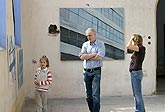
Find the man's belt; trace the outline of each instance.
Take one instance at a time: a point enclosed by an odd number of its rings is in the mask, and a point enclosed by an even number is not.
[[[95,67],[97,68],[85,69],[84,70],[84,71],[89,72],[93,72],[97,70],[101,70],[101,67]]]

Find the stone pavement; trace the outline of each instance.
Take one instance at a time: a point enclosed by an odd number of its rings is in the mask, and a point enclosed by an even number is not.
[[[85,99],[86,98],[67,98],[65,99],[48,99],[48,112],[89,112],[88,109]],[[118,96],[114,97],[101,97],[101,108],[100,112],[134,112],[134,104],[133,97],[131,96]],[[165,95],[155,95],[153,96],[144,96],[144,100],[146,111],[147,112],[165,112]],[[22,108],[22,111],[20,112],[34,112],[35,106],[34,99],[32,99],[26,98],[25,102]]]

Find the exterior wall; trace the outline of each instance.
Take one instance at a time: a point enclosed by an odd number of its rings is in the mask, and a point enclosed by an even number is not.
[[[0,73],[1,77],[0,86],[0,112],[19,112],[21,109],[23,102],[24,99],[23,92],[22,88],[18,90],[18,80],[17,76],[16,79],[13,84],[10,84],[9,82],[8,63],[7,49],[0,51]],[[12,15],[12,2],[10,0],[6,0],[6,35],[14,35]]]
[[[33,4],[32,0],[22,0],[22,11],[21,9],[22,15],[22,46],[24,51],[24,55],[23,59],[24,58],[23,62],[25,63],[23,63],[24,69],[24,74],[23,85],[25,97],[26,95],[33,96],[34,92],[34,87],[32,86],[33,84],[33,78],[32,74],[34,73],[34,68],[33,70],[34,66],[32,64],[33,55],[34,43],[36,40],[32,38],[32,33],[34,29],[32,29],[32,22],[31,22],[34,17],[32,17],[32,4]]]
[[[83,67],[81,61],[61,61],[60,56],[60,35],[54,36],[48,36],[48,28],[51,23],[57,24],[59,30],[60,23],[59,16],[59,8],[100,8],[119,7],[124,8],[125,12],[125,46],[133,33],[140,33],[144,38],[144,44],[147,48],[145,61],[143,67],[144,72],[143,85],[143,95],[150,95],[154,93],[156,89],[156,22],[155,18],[156,0],[144,0],[143,2],[139,2],[139,0],[89,0],[68,0],[70,1],[62,0],[57,1],[53,0],[49,0],[49,2],[42,1],[38,0],[22,0],[22,44],[24,51],[24,88],[24,92],[25,96],[34,98],[34,91],[33,78],[35,69],[38,67],[38,63],[33,65],[32,60],[34,59],[38,61],[43,54],[47,55],[50,61],[50,68],[53,73],[53,83],[48,94],[50,98],[65,97],[65,98],[76,97],[85,97],[85,92],[83,82],[83,77],[82,73]],[[130,75],[128,69],[129,64],[130,60],[130,54],[126,54],[126,46],[125,49],[125,60],[118,60],[104,61],[104,66],[102,70],[101,93],[102,96],[109,96],[128,95],[132,95],[130,80]],[[148,36],[151,36],[151,45],[148,44]],[[89,6],[85,5],[89,3]]]

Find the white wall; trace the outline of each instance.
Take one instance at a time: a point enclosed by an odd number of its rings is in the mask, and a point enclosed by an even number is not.
[[[89,4],[91,8],[102,8],[119,7],[123,7],[125,11],[125,46],[133,33],[139,33],[144,36],[144,44],[147,48],[145,61],[143,66],[144,70],[143,89],[143,93],[146,95],[151,95],[156,89],[156,22],[155,18],[156,16],[155,12],[156,6],[156,0],[144,0],[140,2],[137,0],[74,0],[51,0],[47,1],[39,0],[22,0],[22,44],[24,51],[24,90],[25,96],[34,97],[34,87],[33,82],[34,70],[38,67],[38,63],[33,65],[32,59],[36,59],[38,61],[40,57],[44,54],[48,56],[50,61],[50,68],[53,73],[53,84],[49,92],[49,97],[55,98],[60,97],[84,97],[85,95],[82,72],[83,67],[81,61],[60,61],[60,35],[55,37],[47,35],[48,27],[51,23],[55,23],[58,27],[58,29],[60,25],[59,20],[59,8],[81,8],[81,7],[85,8],[89,7],[85,4]],[[104,61],[104,66],[102,70],[101,91],[102,96],[109,96],[128,95],[132,95],[130,80],[130,75],[128,69],[130,58],[130,54],[125,54],[125,59],[118,61]],[[151,45],[146,44],[150,41],[146,38],[151,35]]]

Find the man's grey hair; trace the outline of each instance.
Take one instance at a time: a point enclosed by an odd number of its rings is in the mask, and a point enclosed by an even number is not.
[[[91,31],[96,33],[96,32],[93,28],[89,28],[85,31]]]

